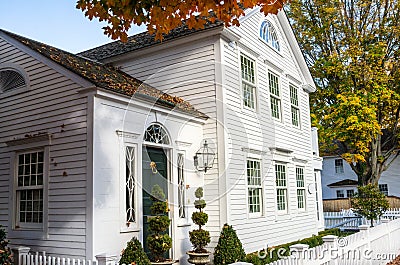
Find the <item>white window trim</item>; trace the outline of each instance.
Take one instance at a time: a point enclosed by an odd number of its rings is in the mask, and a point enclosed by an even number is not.
[[[242,110],[245,110],[253,112],[258,112],[259,108],[258,91],[258,77],[257,62],[256,58],[241,50],[238,55],[239,72],[240,88],[240,99]],[[248,81],[243,79],[242,76],[241,56],[243,56],[248,59],[254,63],[254,83],[252,83]],[[251,108],[244,105],[244,96],[243,98],[244,91],[243,82],[250,86],[254,87],[254,108]]]
[[[280,74],[278,74],[270,69],[267,69],[267,86],[269,97],[269,101],[268,103],[270,112],[270,116],[273,121],[278,121],[282,123],[283,121],[283,117],[282,98],[282,78]],[[277,77],[278,78],[278,82],[279,96],[277,96],[271,93],[269,83],[270,81],[269,74],[271,74]],[[272,108],[271,101],[272,97],[278,100],[279,102],[279,118],[274,117],[272,113]]]
[[[250,218],[256,218],[263,217],[265,213],[265,205],[264,200],[265,196],[264,191],[263,170],[263,164],[261,156],[256,155],[252,154],[253,155],[246,156],[245,159],[245,164],[244,166],[245,170],[244,174],[246,186],[246,201],[247,217]],[[249,196],[248,191],[251,186],[249,186],[247,177],[247,161],[249,160],[258,161],[260,165],[260,173],[261,183],[259,187],[260,189],[260,212],[250,213],[249,204]]]
[[[307,185],[305,171],[305,166],[295,165],[295,171],[296,189],[296,195],[297,209],[300,211],[306,211],[307,207],[307,194],[306,189]],[[304,186],[303,187],[299,187],[297,181],[297,168],[298,168],[302,169],[303,173],[303,182]],[[304,201],[303,202],[304,206],[303,208],[299,208],[298,205],[298,196],[297,191],[299,190],[303,190],[303,197]]]

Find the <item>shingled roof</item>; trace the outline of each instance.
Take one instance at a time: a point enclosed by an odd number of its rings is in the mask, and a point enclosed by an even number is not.
[[[204,119],[208,117],[197,110],[188,102],[179,97],[169,95],[121,71],[111,66],[102,64],[62,50],[0,29],[0,31],[4,33],[35,51],[57,63],[94,84],[97,87],[129,96],[137,97],[152,103],[173,109],[173,108]]]
[[[329,187],[333,187],[350,186],[357,186],[358,184],[359,183],[355,180],[347,179],[346,179],[333,183],[326,185]]]
[[[129,37],[126,43],[119,41],[112,42],[89,50],[78,53],[78,55],[95,60],[99,61],[115,56],[157,44],[162,43],[158,40],[155,40],[155,34],[151,35],[147,32],[143,32]],[[170,33],[164,36],[163,42],[166,42],[170,40],[196,33],[219,27],[224,27],[224,22],[217,20],[213,23],[209,22],[205,24],[204,28],[200,29],[190,29],[184,24],[181,26],[170,31]]]

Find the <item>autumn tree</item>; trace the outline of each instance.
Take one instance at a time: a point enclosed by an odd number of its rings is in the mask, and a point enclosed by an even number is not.
[[[161,0],[157,1],[147,0],[142,1],[128,0],[78,0],[76,7],[82,10],[90,20],[95,17],[102,21],[106,21],[109,25],[103,28],[105,33],[113,39],[120,39],[127,42],[127,31],[131,28],[132,24],[140,25],[145,24],[150,34],[155,34],[156,39],[160,39],[171,30],[182,25],[184,20],[189,29],[200,29],[208,22],[213,22],[217,19],[223,22],[228,26],[233,25],[239,25],[238,18],[244,14],[244,9],[259,6],[261,7],[261,12],[267,14],[271,13],[276,14],[288,0],[252,0],[226,1],[204,0],[200,1],[196,0]]]
[[[339,155],[346,160],[357,175],[360,184],[377,183],[383,171],[387,169],[398,155],[399,135],[399,95],[400,81],[399,64],[400,6],[396,0],[293,0],[287,11],[292,26],[318,88],[316,93],[311,96],[311,109],[313,124],[319,128],[321,152]]]

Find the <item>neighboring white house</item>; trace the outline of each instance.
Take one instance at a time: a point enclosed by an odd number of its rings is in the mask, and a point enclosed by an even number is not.
[[[154,183],[160,184],[166,192],[171,211],[173,247],[169,256],[186,264],[185,252],[191,248],[187,233],[193,228],[190,219],[196,186],[204,186],[209,221],[206,226],[212,235],[211,249],[216,245],[221,228],[226,223],[233,225],[247,252],[310,236],[323,228],[320,174],[321,166],[315,129],[311,131],[308,95],[316,89],[285,14],[265,17],[256,9],[247,11],[239,27],[225,28],[222,23],[209,24],[202,30],[176,29],[160,43],[146,33],[131,36],[127,43],[115,42],[75,55],[4,31],[0,31],[0,170],[0,224],[6,226],[12,245],[29,245],[33,251],[45,251],[50,254],[91,258],[102,253],[118,255],[132,235],[146,242],[146,221],[149,214],[148,193]],[[215,155],[212,166],[206,172],[195,169],[193,157],[206,141]]]
[[[358,180],[357,176],[351,168],[349,164],[339,156],[324,156],[323,161],[323,168],[321,174],[323,199],[349,198],[357,192]],[[386,196],[395,196],[400,197],[400,160],[397,158],[386,171],[383,172],[378,182],[379,188]]]

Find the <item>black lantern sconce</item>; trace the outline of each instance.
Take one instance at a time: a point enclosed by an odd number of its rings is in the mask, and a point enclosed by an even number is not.
[[[197,171],[203,171],[206,173],[208,169],[212,168],[214,162],[215,154],[212,148],[209,147],[207,142],[208,141],[204,140],[203,146],[197,151],[194,157],[194,165]]]

